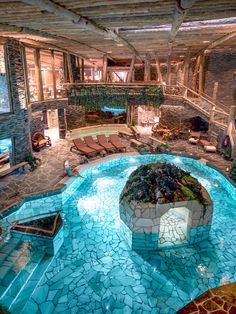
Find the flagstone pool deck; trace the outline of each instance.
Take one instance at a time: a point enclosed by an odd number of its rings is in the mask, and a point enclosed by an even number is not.
[[[64,140],[60,139],[55,142],[52,147],[48,147],[43,149],[39,152],[34,153],[35,156],[41,159],[41,165],[33,172],[29,172],[22,174],[14,174],[0,179],[0,212],[5,208],[17,202],[22,198],[30,194],[42,192],[55,188],[60,181],[65,177],[63,169],[63,163],[67,158],[72,166],[77,166],[81,163],[82,157],[78,154],[74,152],[70,152],[71,142],[70,140]],[[230,166],[231,162],[226,160],[218,154],[209,153],[205,153],[200,146],[190,144],[185,140],[170,141],[171,151],[174,153],[188,154],[196,157],[204,159],[223,171],[224,173],[227,166]],[[132,147],[127,139],[123,138],[122,139],[127,148],[127,152],[136,152],[136,150]],[[89,162],[92,162],[102,157],[91,158]],[[143,135],[142,140],[147,141],[148,137]]]

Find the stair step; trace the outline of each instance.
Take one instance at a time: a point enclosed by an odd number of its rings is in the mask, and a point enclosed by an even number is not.
[[[20,270],[13,279],[3,293],[1,298],[1,302],[5,307],[10,309],[10,308],[14,302],[17,298],[19,294],[26,284],[43,258],[44,256],[44,252],[40,251],[35,251],[30,258],[23,255],[21,258],[25,263],[24,267],[20,269]]]
[[[53,259],[53,257],[52,256],[44,255],[37,267],[35,269],[31,276],[28,280],[24,287],[19,293],[10,307],[11,313],[24,313],[24,307],[26,306],[27,302],[30,298],[40,281],[40,280],[43,276],[43,275],[47,270],[51,263]]]

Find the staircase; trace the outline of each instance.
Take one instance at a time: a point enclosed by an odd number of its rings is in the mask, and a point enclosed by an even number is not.
[[[176,85],[172,86],[163,86],[164,95],[168,95],[174,98],[176,97],[181,98],[193,108],[203,115],[210,125],[214,125],[221,129],[225,134],[229,135],[231,143],[233,150],[233,155],[236,155],[236,131],[234,125],[234,120],[235,108],[236,107],[232,106],[228,108],[223,104],[215,100],[209,96],[203,93],[199,93],[187,87],[180,83]]]
[[[27,284],[31,277],[33,276],[34,272],[39,266],[45,258],[45,254],[44,252],[31,247],[30,241],[22,241],[21,238],[16,237],[12,237],[6,242],[1,244],[0,249],[0,303],[10,310],[17,300],[19,303],[19,296],[21,292]]]

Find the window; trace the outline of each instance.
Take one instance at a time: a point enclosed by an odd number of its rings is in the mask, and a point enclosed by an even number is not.
[[[51,51],[40,50],[40,55],[41,69],[42,79],[43,91],[44,99],[50,99],[54,98],[54,87],[53,72],[52,55]]]
[[[35,49],[27,48],[25,49],[26,55],[27,69],[28,81],[29,91],[29,95],[30,101],[37,101],[38,99],[37,77],[36,75],[35,56]]]
[[[8,83],[6,69],[5,63],[5,59],[4,46],[2,45],[0,45],[0,114],[6,113],[11,111],[9,99],[8,88]]]
[[[66,96],[65,94],[65,90],[63,89],[64,79],[64,66],[63,57],[63,53],[59,52],[54,52],[54,66],[55,72],[56,90],[56,98],[61,98]]]
[[[37,49],[27,48],[25,49],[26,55],[27,71],[28,75],[29,97],[31,102],[36,101],[65,97],[65,90],[63,89],[64,79],[64,66],[63,53],[50,50],[43,50]]]

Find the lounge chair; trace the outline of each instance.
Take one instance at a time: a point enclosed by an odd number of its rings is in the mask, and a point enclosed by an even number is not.
[[[98,153],[99,153],[104,150],[104,147],[96,143],[92,137],[93,136],[87,136],[83,138],[88,147],[92,148],[93,149]]]
[[[111,152],[115,152],[116,150],[115,146],[108,142],[108,140],[106,136],[104,135],[97,135],[97,139],[100,146],[101,145],[106,151]]]
[[[79,138],[78,139],[74,139],[73,142],[74,145],[72,146],[70,150],[72,151],[74,149],[79,152],[87,156],[88,157],[95,156],[97,154],[96,150],[93,149],[89,147]]]
[[[126,151],[126,147],[121,141],[118,135],[116,134],[112,134],[108,137],[110,137],[110,142],[111,142],[113,146],[115,146],[118,150],[123,151],[123,150]]]

